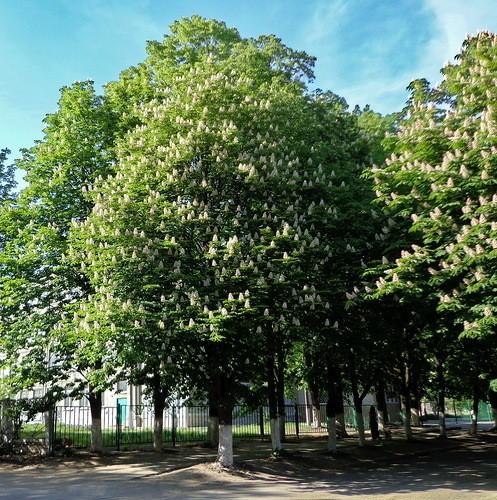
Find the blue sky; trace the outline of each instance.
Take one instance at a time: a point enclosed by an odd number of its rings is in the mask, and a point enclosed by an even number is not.
[[[351,105],[369,103],[377,111],[388,112],[400,109],[406,97],[405,88],[412,79],[423,76],[434,82],[439,81],[439,68],[456,54],[466,34],[482,29],[497,30],[497,0],[204,0],[0,0],[0,147],[8,146],[16,153],[19,147],[30,146],[41,134],[41,121],[44,115],[55,110],[59,88],[76,80],[93,79],[99,85],[116,78],[121,70],[144,59],[145,40],[162,38],[171,22],[181,17],[196,14],[223,20],[229,25],[237,27],[243,36],[273,33],[281,37],[288,46],[304,50],[317,57],[315,86],[342,94]]]

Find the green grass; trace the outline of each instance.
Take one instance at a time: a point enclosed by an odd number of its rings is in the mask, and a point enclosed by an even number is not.
[[[56,445],[77,448],[86,448],[90,446],[91,440],[91,433],[89,425],[74,425],[57,422],[55,434]],[[125,447],[135,445],[148,445],[153,443],[153,429],[149,427],[130,429],[124,426],[120,432],[119,447]],[[259,423],[242,424],[238,423],[233,425],[233,439],[256,438],[268,438],[270,434],[270,422],[265,418],[263,428],[263,436]],[[179,444],[201,442],[207,441],[207,426],[196,426],[198,427],[180,428],[176,429],[175,441]],[[21,431],[21,437],[25,439],[45,438],[45,424],[24,424]],[[103,427],[102,434],[103,443],[104,447],[111,448],[117,447],[116,427],[108,428]],[[318,428],[312,427],[304,422],[299,422],[299,435],[314,433],[326,433],[326,424],[322,422],[322,427]],[[286,422],[286,435],[291,436],[297,436],[296,422]],[[164,429],[164,441],[166,445],[173,443],[172,429]],[[354,427],[353,422],[347,417],[347,427]]]
[[[22,425],[21,430],[21,439],[42,439],[46,437],[45,425],[40,423],[30,423]]]
[[[68,446],[78,448],[84,448],[90,446],[91,434],[89,427],[80,427],[72,425],[57,423],[56,432],[56,439],[59,445],[66,441]],[[137,444],[152,444],[153,440],[153,429],[149,428],[133,429],[123,428],[120,433],[120,446],[125,446]],[[176,443],[184,443],[205,442],[207,439],[207,426],[198,426],[200,427],[180,428],[176,429]],[[236,439],[247,438],[262,438],[259,424],[248,424],[246,425],[233,425],[233,437]],[[116,428],[102,430],[102,436],[104,447],[116,447],[117,443]],[[327,428],[323,427],[319,429],[313,428],[303,423],[299,425],[299,432],[301,434],[318,432],[325,433]],[[287,435],[292,436],[296,435],[294,422],[287,422],[286,427]],[[172,433],[171,429],[164,429],[164,442],[167,444],[172,444]],[[264,437],[269,437],[270,433],[270,427],[269,422],[264,422]]]

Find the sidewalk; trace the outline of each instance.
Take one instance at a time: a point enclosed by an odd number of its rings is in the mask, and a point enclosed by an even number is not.
[[[238,469],[232,473],[219,472],[204,463],[215,461],[215,451],[200,447],[184,447],[158,454],[149,451],[113,453],[99,458],[83,452],[68,459],[56,458],[29,466],[0,465],[0,500],[36,499],[65,500],[72,497],[81,500],[118,498],[122,500],[183,498],[190,499],[242,500],[250,498],[281,499],[317,499],[374,498],[381,499],[452,500],[495,499],[497,495],[497,436],[489,433],[474,437],[459,431],[449,431],[450,439],[438,439],[432,429],[414,430],[416,439],[412,442],[401,440],[401,429],[395,429],[392,441],[370,443],[362,449],[358,448],[353,437],[342,441],[337,456],[326,453],[326,440],[322,438],[296,440],[285,444],[288,453],[285,457],[274,459],[270,457],[269,443],[251,440],[236,443],[235,455]]]

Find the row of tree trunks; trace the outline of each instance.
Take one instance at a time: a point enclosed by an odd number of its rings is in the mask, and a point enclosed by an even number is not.
[[[209,396],[209,411],[208,442],[213,447],[218,446],[218,462],[225,467],[231,467],[233,463],[232,430],[232,417],[233,405],[229,403],[219,403],[222,393],[219,381],[214,384]],[[268,356],[267,370],[268,376],[268,398],[272,448],[275,453],[281,452],[284,437],[284,420],[285,416],[284,393],[284,371],[283,352],[271,352]],[[333,366],[333,361],[329,359],[327,365],[327,395],[326,414],[328,430],[328,450],[334,453],[337,448],[337,437],[346,435],[344,416],[343,390],[340,379]],[[92,420],[91,431],[91,451],[99,453],[103,451],[101,418],[102,406],[102,392],[90,390],[89,399]],[[161,451],[163,447],[163,416],[165,407],[166,395],[158,383],[153,392],[154,414],[154,450]],[[360,447],[365,444],[364,418],[362,411],[364,392],[360,395],[355,374],[355,361],[352,355],[349,365],[355,416],[358,430]],[[405,434],[407,439],[412,439],[411,420],[412,408],[410,371],[406,362],[402,372],[401,387]],[[440,437],[446,437],[445,410],[445,377],[443,360],[439,359],[437,366],[437,380],[439,389],[437,403],[439,418]],[[383,382],[379,380],[376,390],[379,429],[385,435],[385,427],[388,423],[388,413]],[[319,390],[317,382],[311,389],[312,405],[314,410],[313,421],[321,422],[320,409]],[[481,399],[475,386],[470,433],[476,434],[477,430],[479,403]],[[497,393],[490,390],[488,396],[491,405],[495,429],[497,427]]]

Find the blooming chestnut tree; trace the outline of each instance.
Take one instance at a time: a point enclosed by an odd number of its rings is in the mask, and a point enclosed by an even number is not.
[[[212,395],[218,406],[220,427],[219,460],[224,466],[232,464],[231,412],[234,403],[247,392],[247,383],[256,382],[259,372],[267,381],[271,415],[273,450],[280,449],[274,369],[285,338],[302,323],[298,305],[320,302],[314,277],[330,254],[322,229],[335,213],[329,189],[333,184],[333,170],[322,162],[329,159],[329,145],[320,142],[321,125],[311,96],[306,95],[298,68],[306,68],[305,58],[272,38],[246,40],[220,23],[195,18],[178,22],[162,45],[152,44],[144,68],[150,79],[151,99],[133,109],[138,124],[120,145],[116,175],[98,181],[89,193],[95,207],[87,220],[73,227],[73,257],[82,259],[86,274],[97,292],[93,300],[105,314],[117,348],[134,354],[126,364],[144,366],[149,370],[149,381],[159,380],[163,395],[177,389],[172,385],[165,388],[157,370],[165,372],[174,364],[184,380]],[[149,366],[149,349],[160,362]],[[157,421],[162,411],[153,392]],[[209,29],[217,34],[205,41],[204,36]]]
[[[398,294],[405,301],[412,301],[422,318],[421,331],[433,333],[428,343],[437,363],[439,399],[439,406],[443,408],[445,362],[460,330],[459,324],[464,326],[463,335],[487,334],[492,331],[492,267],[486,270],[481,262],[492,262],[492,218],[487,215],[492,212],[494,189],[491,172],[495,147],[495,120],[493,109],[495,98],[495,69],[496,59],[495,36],[486,32],[467,39],[454,64],[450,64],[443,69],[444,78],[439,88],[432,91],[423,80],[412,83],[413,93],[407,115],[394,141],[394,152],[383,167],[373,169],[378,196],[388,213],[396,217],[411,218],[407,240],[412,246],[404,246],[394,263],[384,262],[385,276],[378,279],[377,284],[380,294]],[[446,432],[441,418],[441,433]]]

